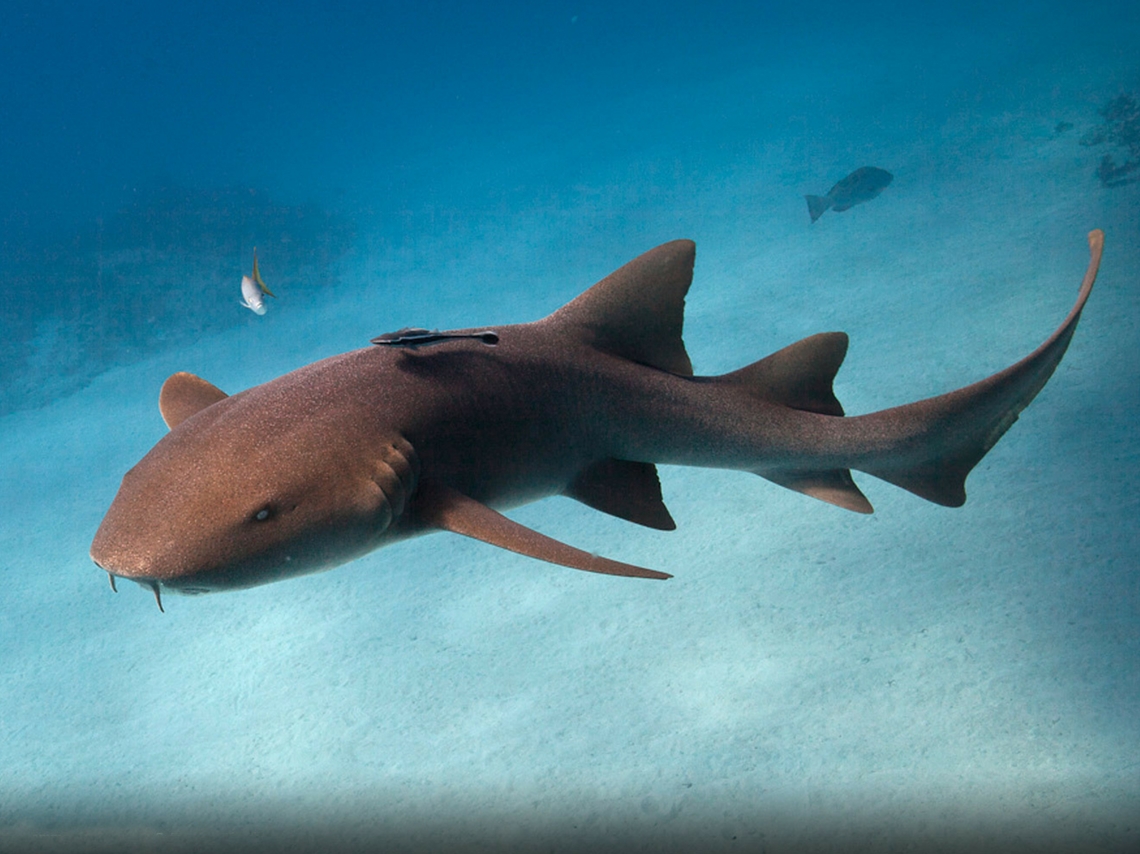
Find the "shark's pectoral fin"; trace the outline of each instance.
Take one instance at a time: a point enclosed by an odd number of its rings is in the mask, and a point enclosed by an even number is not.
[[[572,547],[537,532],[511,520],[483,504],[443,484],[425,482],[420,484],[415,497],[413,513],[421,524],[464,535],[518,553],[563,566],[597,573],[641,578],[668,579],[671,575],[603,558]]]
[[[648,463],[608,458],[596,462],[580,472],[563,494],[599,511],[658,530],[675,530],[676,525],[663,501],[656,466]]]
[[[827,471],[801,472],[756,472],[761,476],[774,483],[846,509],[861,513],[871,514],[874,508],[852,480],[849,470],[839,469]]]
[[[191,373],[180,372],[172,375],[165,381],[160,391],[159,402],[160,412],[168,428],[172,429],[185,420],[205,408],[229,396],[210,383]]]

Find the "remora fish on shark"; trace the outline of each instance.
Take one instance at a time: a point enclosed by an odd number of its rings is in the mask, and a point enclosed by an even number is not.
[[[676,527],[662,500],[656,463],[743,470],[843,508],[869,514],[873,508],[849,475],[854,468],[939,504],[956,507],[965,501],[965,478],[1037,394],[1061,361],[1093,285],[1102,252],[1103,233],[1089,233],[1091,259],[1075,304],[1062,325],[1031,355],[995,375],[953,392],[865,415],[846,417],[831,387],[849,342],[842,332],[815,334],[739,370],[719,376],[694,376],[682,339],[684,301],[692,276],[696,246],[685,240],[664,244],[633,260],[543,320],[497,328],[495,347],[478,339],[486,330],[461,330],[424,348],[373,346],[328,358],[232,396],[190,373],[176,373],[163,384],[158,404],[170,431],[127,474],[94,538],[90,556],[103,570],[150,587],[192,593],[248,587],[336,566],[400,539],[443,529],[556,564],[606,574],[665,579],[667,574],[589,554],[512,521],[498,511],[559,494],[632,522],[664,531]]]

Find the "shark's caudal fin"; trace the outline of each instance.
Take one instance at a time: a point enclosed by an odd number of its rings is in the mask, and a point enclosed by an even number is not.
[[[684,376],[692,376],[692,366],[682,340],[685,296],[691,284],[695,257],[695,244],[688,240],[677,240],[654,248],[628,263],[546,318],[543,322],[578,327],[582,338],[601,351]]]
[[[944,506],[960,506],[966,501],[965,478],[971,470],[995,444],[1047,382],[1066,351],[1095,280],[1103,250],[1104,232],[1095,229],[1088,236],[1091,257],[1075,304],[1060,327],[1032,354],[1010,367],[982,381],[941,396],[847,420],[848,426],[869,436],[892,436],[891,446],[857,468]]]

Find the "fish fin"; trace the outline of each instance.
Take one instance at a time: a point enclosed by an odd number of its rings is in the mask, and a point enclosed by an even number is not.
[[[869,514],[873,512],[873,507],[865,496],[854,483],[849,470],[843,469],[825,471],[801,472],[772,472],[756,471],[760,476],[781,486],[854,512]]]
[[[829,198],[815,195],[805,195],[812,224],[831,206],[831,202]]]
[[[272,293],[262,279],[259,272],[256,249],[254,247],[254,257],[252,273],[252,277],[254,281],[258,286],[262,293],[271,297],[276,298],[275,294]]]
[[[229,396],[210,383],[191,373],[180,372],[172,375],[165,381],[160,391],[159,400],[160,412],[168,428],[172,429],[185,420],[205,408]]]
[[[932,502],[946,506],[960,506],[966,501],[965,480],[971,470],[997,442],[1048,381],[1066,351],[1094,283],[1102,256],[1104,233],[1098,229],[1089,233],[1090,260],[1076,302],[1059,328],[1033,353],[1010,367],[986,379],[947,394],[848,420],[865,422],[856,428],[877,434],[897,436],[896,447],[901,445],[905,452],[890,452],[858,468]]]
[[[651,528],[662,530],[674,530],[676,525],[663,501],[656,468],[653,464],[608,458],[594,463],[582,470],[565,490],[563,494],[599,511]]]
[[[717,377],[715,381],[729,383],[743,387],[751,394],[766,401],[782,404],[794,409],[826,415],[843,416],[844,411],[832,388],[834,378],[846,355],[849,337],[843,332],[829,332],[809,336],[739,370]]]
[[[695,255],[695,244],[688,240],[676,240],[652,249],[615,271],[542,321],[579,329],[582,337],[598,350],[679,375],[692,376],[692,366],[682,339],[685,296],[691,284]]]
[[[842,332],[818,333],[800,340],[744,368],[717,378],[717,381],[738,385],[754,396],[798,410],[836,417],[844,416],[844,411],[833,391],[833,380],[845,357],[848,345],[848,336]],[[755,471],[761,476],[779,485],[846,509],[862,513],[873,513],[873,507],[853,481],[847,468],[815,471]]]
[[[413,510],[415,517],[420,523],[466,536],[524,555],[552,563],[586,571],[621,576],[660,579],[672,577],[667,574],[603,558],[572,547],[513,521],[483,504],[443,484],[429,482],[420,484],[415,496]]]

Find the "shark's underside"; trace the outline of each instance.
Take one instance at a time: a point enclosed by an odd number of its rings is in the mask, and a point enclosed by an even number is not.
[[[1091,259],[1075,305],[1057,331],[1027,358],[984,380],[941,396],[861,416],[846,417],[831,387],[848,345],[844,333],[815,334],[730,374],[695,377],[681,337],[685,296],[691,281],[696,248],[689,240],[663,244],[629,263],[550,316],[532,323],[415,338],[415,346],[375,346],[326,359],[230,397],[193,374],[175,373],[162,388],[159,407],[171,431],[127,474],[92,543],[91,556],[108,574],[187,593],[245,587],[335,566],[397,539],[437,530],[451,531],[557,564],[609,574],[663,579],[669,575],[586,553],[513,522],[499,511],[558,493],[635,523],[666,530],[676,527],[662,500],[656,463],[747,470],[793,490],[866,514],[872,507],[849,473],[863,471],[942,505],[963,504],[966,476],[1044,386],[1069,344],[1099,267],[1104,234],[1090,232]]]

